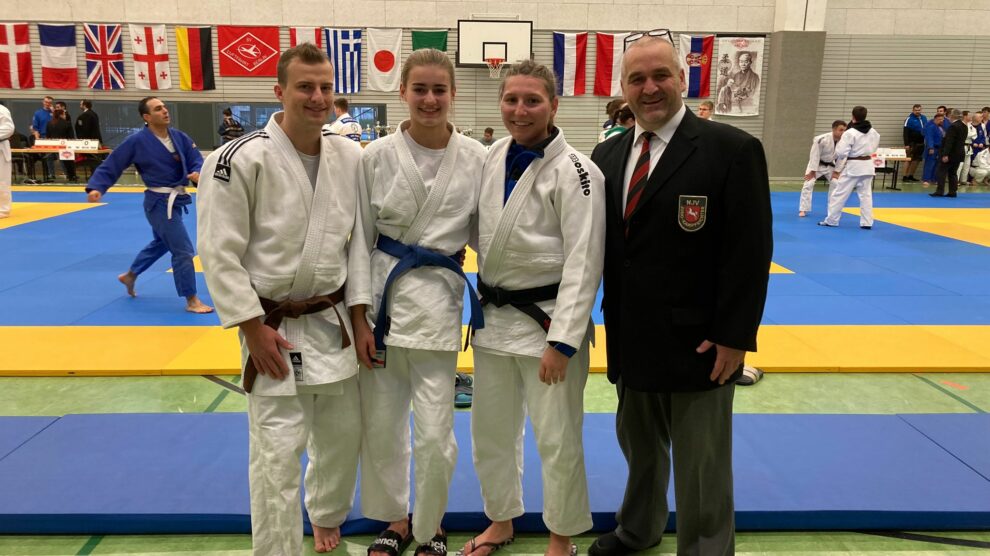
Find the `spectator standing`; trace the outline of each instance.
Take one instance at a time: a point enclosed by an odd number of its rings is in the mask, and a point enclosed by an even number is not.
[[[925,131],[928,121],[927,117],[922,113],[922,105],[916,104],[912,107],[912,111],[905,120],[903,128],[903,139],[907,154],[910,158],[905,171],[903,180],[906,182],[915,182],[920,181],[913,176],[917,167],[924,157],[925,147]]]
[[[218,133],[221,138],[221,144],[224,144],[243,135],[245,131],[241,124],[234,118],[231,109],[228,107],[223,110],[223,119],[218,129]]]

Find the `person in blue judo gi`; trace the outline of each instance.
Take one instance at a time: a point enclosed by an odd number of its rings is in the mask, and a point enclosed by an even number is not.
[[[940,150],[945,131],[943,126],[944,114],[938,112],[928,123],[925,128],[925,145],[923,179],[923,185],[926,187],[936,180],[936,169],[937,169]]]
[[[139,252],[127,272],[119,275],[118,280],[124,284],[130,297],[136,296],[134,287],[137,277],[167,252],[171,252],[174,281],[178,295],[186,298],[186,310],[195,313],[209,313],[214,310],[198,298],[193,260],[194,248],[183,222],[183,214],[187,213],[192,200],[186,189],[189,184],[198,182],[203,158],[192,139],[181,131],[171,128],[168,109],[162,101],[155,97],[146,97],[139,102],[138,110],[146,125],[144,129],[128,137],[94,172],[86,187],[89,202],[99,202],[108,189],[114,185],[126,168],[134,164],[146,186],[144,194],[144,212],[153,232],[153,240]]]

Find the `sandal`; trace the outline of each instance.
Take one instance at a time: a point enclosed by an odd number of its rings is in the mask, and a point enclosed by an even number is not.
[[[418,546],[414,554],[416,556],[423,554],[429,556],[447,556],[447,536],[445,531],[441,528],[441,532],[437,534],[427,543],[422,544]]]
[[[469,554],[473,554],[478,548],[487,548],[491,549],[484,556],[489,556],[500,549],[514,542],[514,536],[513,536],[499,543],[493,542],[486,542],[478,544],[477,542],[477,537],[470,539],[470,549]],[[463,552],[457,552],[458,556],[465,556]]]
[[[369,556],[374,552],[386,553],[390,556],[399,556],[406,550],[413,540],[411,523],[406,537],[403,537],[398,533],[390,529],[387,529],[381,532],[372,544],[368,547],[367,552]]]

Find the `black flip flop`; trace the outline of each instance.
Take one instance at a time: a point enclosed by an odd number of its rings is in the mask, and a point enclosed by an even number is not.
[[[485,556],[489,556],[500,549],[514,542],[514,536],[513,536],[501,542],[486,542],[478,544],[476,541],[477,537],[470,539],[470,553],[472,554],[480,548],[488,548],[490,549]],[[464,552],[457,552],[458,556],[464,556]]]
[[[437,534],[427,543],[422,544],[418,546],[414,554],[415,556],[419,556],[421,554],[428,556],[447,556],[447,536],[445,531],[441,529],[441,532]]]
[[[411,523],[406,537],[403,537],[398,533],[390,529],[387,529],[381,532],[372,544],[368,547],[367,552],[369,556],[373,552],[387,553],[390,556],[399,556],[411,545],[413,538]]]

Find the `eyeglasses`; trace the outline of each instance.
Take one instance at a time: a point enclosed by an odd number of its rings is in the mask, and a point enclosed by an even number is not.
[[[629,34],[624,40],[624,51],[628,48],[630,44],[636,41],[649,36],[652,37],[657,37],[664,38],[673,45],[673,37],[671,32],[669,29],[661,28],[660,29],[656,29],[645,32],[638,32]]]

